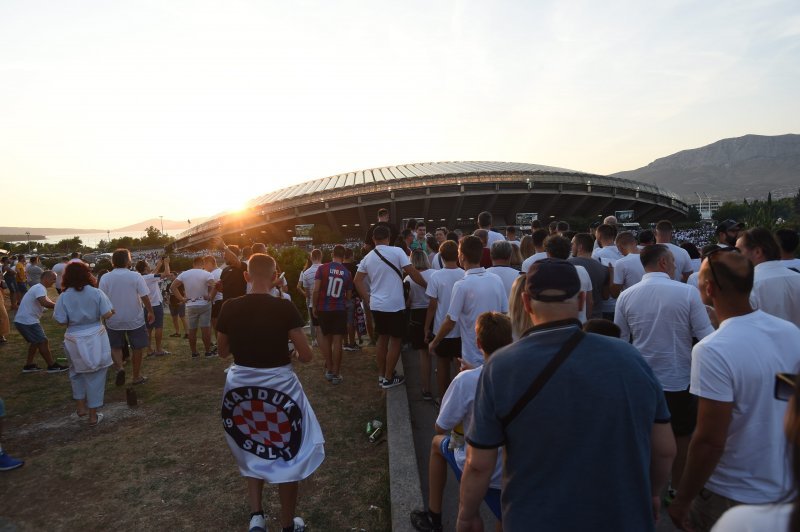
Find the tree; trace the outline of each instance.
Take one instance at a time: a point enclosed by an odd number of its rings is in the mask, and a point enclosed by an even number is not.
[[[689,205],[688,216],[688,220],[695,223],[700,222],[702,218],[700,211],[693,205]]]

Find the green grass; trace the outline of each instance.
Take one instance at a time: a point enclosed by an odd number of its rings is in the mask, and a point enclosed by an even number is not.
[[[219,416],[226,360],[191,360],[187,340],[167,337],[173,330],[170,318],[166,317],[164,346],[173,355],[145,360],[143,372],[151,381],[136,388],[140,405],[131,410],[125,403],[125,389],[114,386],[112,374],[108,375],[104,410],[106,418],[96,429],[66,419],[74,409],[67,374],[20,374],[26,347],[19,334],[12,330],[8,343],[0,349],[0,395],[5,400],[7,412],[3,440],[5,450],[27,461],[24,468],[0,475],[0,516],[16,524],[20,530],[48,529],[73,530],[141,529],[146,530],[241,530],[250,516],[245,497],[245,484],[226,445]],[[375,386],[374,358],[367,350],[357,353],[345,353],[343,367],[344,383],[334,388],[323,378],[322,362],[317,352],[312,363],[295,368],[321,424],[326,441],[326,460],[317,471],[300,485],[298,512],[313,530],[388,530],[390,521],[387,445],[370,445],[364,433],[365,421],[377,417],[385,420],[385,397]],[[60,354],[63,329],[53,322],[49,311],[42,321],[55,355]],[[277,489],[265,488],[265,509],[271,517],[278,516]]]

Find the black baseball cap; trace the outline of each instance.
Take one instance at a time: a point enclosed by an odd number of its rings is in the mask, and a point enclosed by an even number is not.
[[[581,287],[580,279],[575,266],[566,260],[549,258],[536,262],[530,267],[526,282],[526,289],[531,299],[544,302],[557,302],[564,301],[573,297],[580,291]]]
[[[718,233],[722,232],[726,232],[735,228],[740,230],[744,225],[743,223],[739,223],[732,219],[728,219],[719,223],[717,227],[715,232]]]

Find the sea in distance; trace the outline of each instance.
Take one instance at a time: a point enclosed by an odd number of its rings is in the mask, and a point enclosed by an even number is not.
[[[134,238],[144,238],[146,235],[145,231],[131,231],[115,232],[110,232],[79,233],[73,234],[46,235],[45,239],[32,239],[32,242],[40,242],[54,244],[62,240],[69,239],[78,236],[81,240],[84,246],[97,247],[101,240],[108,241],[109,239],[113,240],[127,236]],[[183,231],[166,232],[172,236],[176,236]],[[26,240],[16,241],[17,242],[26,242]]]

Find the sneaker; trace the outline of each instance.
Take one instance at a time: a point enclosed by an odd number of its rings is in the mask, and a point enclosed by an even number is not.
[[[9,456],[6,452],[2,451],[0,454],[0,471],[9,471],[24,466],[24,461]]]
[[[293,521],[294,527],[294,532],[304,532],[306,528],[305,524],[303,519],[299,517],[294,517]]]
[[[262,515],[253,515],[250,520],[249,532],[267,532],[266,523],[266,518]]]
[[[665,507],[669,507],[673,501],[674,501],[677,496],[677,492],[674,488],[669,487],[666,492],[663,502]]]
[[[327,370],[326,370],[324,374],[325,375],[325,379],[329,381],[333,381],[332,380],[335,376],[335,374]]]
[[[434,400],[433,399],[432,393],[428,391],[424,391],[423,390],[422,395],[423,400],[430,401]]]
[[[213,351],[207,351],[209,352],[205,352],[205,358],[209,358],[216,357],[217,355],[217,353]]]
[[[385,379],[381,385],[381,389],[389,389],[403,384],[406,378],[402,375],[394,375],[392,379],[390,380]]]
[[[341,384],[343,381],[343,377],[342,379],[341,375],[334,375],[330,380],[331,384],[336,385]]]
[[[140,385],[145,383],[148,381],[148,377],[144,376],[141,376],[140,378],[133,381],[132,384],[135,385]]]
[[[42,368],[35,364],[31,364],[29,365],[25,365],[22,370],[22,373],[33,373],[37,372],[42,371]]]
[[[317,340],[312,340],[312,345],[311,343],[312,348],[319,347]]]
[[[191,358],[194,359],[199,358],[199,353],[195,352],[191,354]]]
[[[343,346],[343,350],[346,351],[352,352],[357,350],[355,346],[353,345],[348,344],[344,344]]]
[[[57,363],[47,367],[47,373],[61,373],[67,371],[68,371],[69,367],[61,365]]]
[[[411,512],[410,519],[412,526],[417,530],[421,532],[442,532],[442,526],[437,526],[433,523],[429,513],[427,510],[416,510]]]

